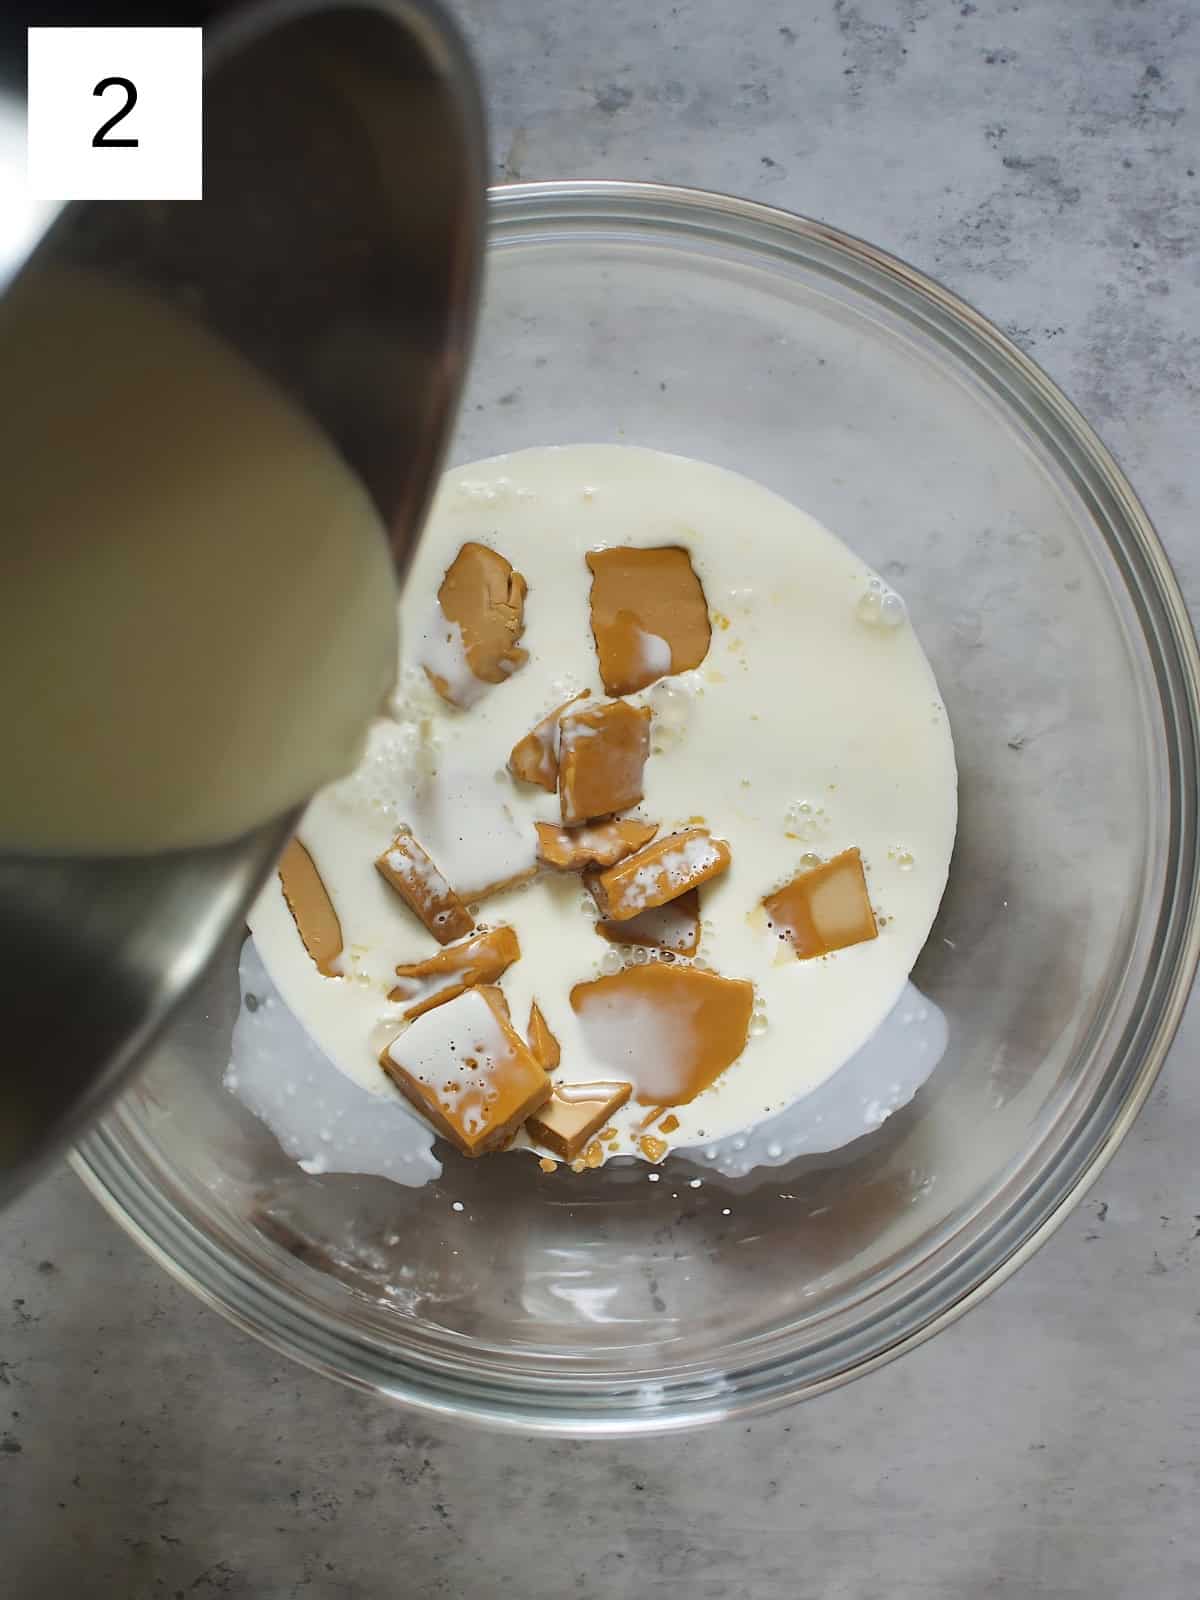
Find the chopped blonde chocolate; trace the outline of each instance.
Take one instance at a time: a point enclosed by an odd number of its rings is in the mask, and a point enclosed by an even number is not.
[[[470,915],[439,870],[408,829],[400,829],[388,849],[374,862],[378,871],[441,944],[449,944],[471,932],[474,925]]]
[[[650,708],[637,708],[619,700],[564,713],[560,720],[559,787],[561,818],[564,825],[584,823],[636,805],[642,799],[643,768],[650,752]]]
[[[380,1056],[381,1065],[415,1108],[466,1156],[476,1157],[506,1145],[519,1126],[550,1096],[551,1082],[512,1026],[503,993],[494,986],[478,986],[417,1018],[390,1043]]]
[[[877,938],[878,928],[870,901],[859,849],[851,848],[823,864],[802,872],[762,902],[770,928],[791,943],[799,960],[810,959]]]
[[[586,559],[593,576],[590,599],[592,628],[605,690],[611,695],[626,695],[646,687],[660,678],[700,666],[709,651],[711,632],[707,603],[687,550],[676,546],[649,548],[622,547],[588,552]]]
[[[524,604],[527,588],[525,580],[501,554],[480,543],[470,542],[463,545],[444,575],[437,597],[444,618],[458,627],[468,666],[475,679],[492,685],[505,681],[529,659],[526,651],[517,647],[524,629]],[[452,704],[464,704],[464,697],[448,680],[427,666],[426,672],[439,695]]]
[[[331,977],[340,975],[336,964],[343,951],[343,937],[339,919],[312,857],[300,841],[293,837],[285,849],[278,865],[278,872],[283,894],[303,944],[320,973]]]
[[[629,1098],[633,1087],[627,1082],[591,1082],[554,1085],[550,1098],[525,1122],[530,1139],[566,1161],[574,1160],[599,1130]],[[604,1156],[598,1150],[598,1159],[586,1164],[598,1165]]]
[[[670,1146],[666,1140],[648,1134],[642,1136],[638,1142],[639,1148],[646,1159],[654,1163],[660,1162],[667,1154]]]
[[[624,921],[598,921],[596,931],[612,943],[656,948],[689,957],[699,948],[701,927],[698,890],[692,888],[673,900],[640,913]]]
[[[575,985],[570,996],[593,1056],[620,1077],[633,1081],[638,1104],[665,1108],[688,1103],[709,1086],[739,1056],[746,1045],[754,998],[753,984],[675,963],[653,963],[625,967],[619,972]]]
[[[648,1129],[658,1124],[662,1133],[676,1132],[680,1125],[679,1120],[674,1114],[667,1114],[669,1108],[662,1106],[654,1106],[647,1114],[638,1125],[639,1130]]]
[[[561,1050],[558,1040],[549,1027],[539,1006],[534,1000],[531,1005],[527,1029],[528,1044],[533,1056],[546,1071],[551,1071],[559,1066],[561,1058]]]
[[[712,838],[705,829],[694,828],[669,835],[649,845],[606,871],[587,878],[588,886],[604,919],[623,923],[645,911],[675,900],[728,868],[732,857],[727,842]]]
[[[507,968],[520,957],[520,946],[515,930],[507,925],[473,934],[462,942],[447,947],[425,960],[396,966],[395,971],[400,982],[390,991],[389,1000],[413,1002],[402,1014],[403,1020],[413,1020],[428,1010],[454,999],[468,988],[483,983],[495,983]]]
[[[543,822],[535,822],[539,859],[547,865],[562,870],[580,872],[587,869],[612,866],[646,844],[657,833],[657,825],[633,820],[621,820],[568,829]]]
[[[559,724],[562,713],[575,702],[588,696],[591,691],[585,690],[555,708],[512,748],[507,767],[514,778],[554,793],[557,787],[559,766]]]

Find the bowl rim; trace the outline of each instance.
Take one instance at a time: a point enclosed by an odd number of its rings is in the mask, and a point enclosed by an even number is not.
[[[1038,1202],[1030,1221],[1025,1204],[989,1221],[967,1261],[953,1262],[890,1317],[892,1335],[850,1347],[821,1367],[785,1354],[742,1368],[732,1380],[675,1376],[659,1382],[590,1386],[564,1375],[513,1378],[495,1370],[469,1377],[421,1357],[410,1360],[366,1337],[331,1329],[319,1305],[273,1284],[215,1242],[160,1190],[138,1181],[112,1131],[111,1117],[84,1140],[69,1159],[77,1174],[115,1220],[172,1276],[243,1331],[316,1371],[433,1415],[527,1433],[598,1437],[672,1431],[716,1420],[743,1418],[828,1391],[913,1349],[978,1304],[1035,1253],[1086,1195],[1127,1133],[1155,1082],[1182,1017],[1200,954],[1200,849],[1197,831],[1197,752],[1200,747],[1200,652],[1180,588],[1154,527],[1115,458],[1059,387],[995,325],[950,290],[899,258],[828,223],[736,196],[658,183],[601,180],[557,181],[495,185],[489,192],[489,230],[498,219],[512,238],[520,226],[582,222],[651,226],[693,239],[707,237],[786,256],[816,245],[837,259],[860,292],[882,284],[909,315],[924,321],[1034,428],[1044,446],[1070,444],[1075,464],[1127,543],[1111,550],[1155,670],[1158,702],[1167,730],[1170,809],[1163,891],[1157,907],[1159,958],[1141,982],[1150,1001],[1117,1038],[1111,1061],[1122,1063],[1127,1082],[1109,1082],[1068,1147],[1059,1148],[1031,1192]]]

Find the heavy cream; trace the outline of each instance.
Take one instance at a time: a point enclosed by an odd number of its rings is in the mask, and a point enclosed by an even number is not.
[[[536,864],[536,822],[559,824],[559,797],[509,774],[509,752],[552,710],[583,690],[605,699],[589,618],[589,554],[626,548],[686,550],[704,592],[713,633],[701,663],[626,696],[654,713],[642,801],[628,816],[659,824],[659,837],[701,825],[730,847],[732,865],[700,886],[701,936],[695,966],[754,986],[747,1046],[710,1086],[674,1110],[676,1125],[662,1145],[716,1148],[802,1099],[857,1053],[899,1001],[944,889],[956,825],[956,775],[950,731],[934,678],[899,598],[825,528],[766,490],[726,470],[634,447],[579,446],[530,450],[456,469],[445,477],[404,594],[400,625],[407,644],[393,718],[375,723],[359,770],[315,799],[299,831],[341,921],[343,977],[323,977],[307,954],[277,883],[268,885],[250,917],[256,947],[279,995],[331,1062],[372,1096],[396,1098],[379,1065],[379,1051],[402,1024],[394,967],[431,957],[439,947],[372,865],[406,825],[464,901]],[[576,874],[549,871],[483,903],[478,920],[516,929],[522,953],[500,980],[519,1028],[535,1001],[562,1050],[554,1082],[583,1084],[619,1078],[619,1064],[652,1054],[642,1089],[615,1113],[607,1154],[639,1154],[647,1099],[674,1080],[663,1012],[648,1020],[641,1005],[591,1015],[571,1005],[572,989],[609,972],[656,959],[644,945],[619,943],[619,923],[596,933],[597,908]],[[467,684],[463,642],[428,619],[444,573],[470,541],[497,550],[528,583],[521,647],[529,659],[455,709],[433,692],[426,667],[449,682]],[[813,861],[860,850],[879,937],[803,962],[769,927],[761,902]],[[667,665],[664,637],[620,639],[613,670],[648,677]],[[899,1104],[899,1081],[865,1103]]]
[[[397,645],[393,576],[384,530],[361,485],[319,430],[230,348],[161,302],[81,271],[31,270],[0,303],[0,362],[12,400],[0,434],[5,529],[0,545],[0,721],[5,731],[4,783],[0,786],[0,851],[100,854],[143,853],[226,841],[294,808],[358,761],[366,728],[395,681]]]

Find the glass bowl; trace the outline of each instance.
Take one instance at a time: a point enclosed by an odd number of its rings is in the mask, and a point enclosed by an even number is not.
[[[530,1430],[593,1435],[669,1428],[758,1411],[857,1376],[942,1327],[1027,1258],[1096,1177],[1147,1096],[1180,1016],[1197,956],[1197,649],[1161,546],[1127,482],[1088,426],[1035,366],[974,311],[913,269],[834,229],[744,201],[649,185],[572,182],[495,190],[480,343],[455,447],[458,461],[555,441],[633,441],[736,468],[817,515],[903,591],[951,715],[960,771],[960,827],[948,894],[913,977],[948,1017],[947,1053],[912,1103],[850,1147],[729,1178],[675,1155],[652,1184],[642,1163],[547,1179],[527,1157],[468,1162],[445,1151],[443,1178],[417,1190],[357,1176],[306,1176],[221,1085],[238,996],[235,940],[126,1096],[76,1152],[76,1169],[137,1240],[206,1301],[283,1352],[350,1383],[431,1411]],[[787,702],[769,708],[787,739]]]

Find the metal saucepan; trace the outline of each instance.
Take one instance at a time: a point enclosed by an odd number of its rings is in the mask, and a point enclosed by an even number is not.
[[[165,298],[216,331],[270,376],[321,425],[359,475],[380,510],[402,580],[438,473],[465,371],[477,300],[485,221],[486,139],[476,75],[456,28],[432,0],[387,0],[347,5],[284,2],[257,7],[229,6],[205,33],[205,195],[201,202],[72,202],[50,219],[31,212],[25,236],[14,220],[0,268],[2,284],[48,219],[37,260],[93,267]],[[286,816],[226,846],[144,859],[0,858],[0,1003],[5,1057],[0,1076],[0,1201],[101,1109],[206,965],[271,869],[296,819]],[[19,103],[0,80],[0,137],[22,126]]]

